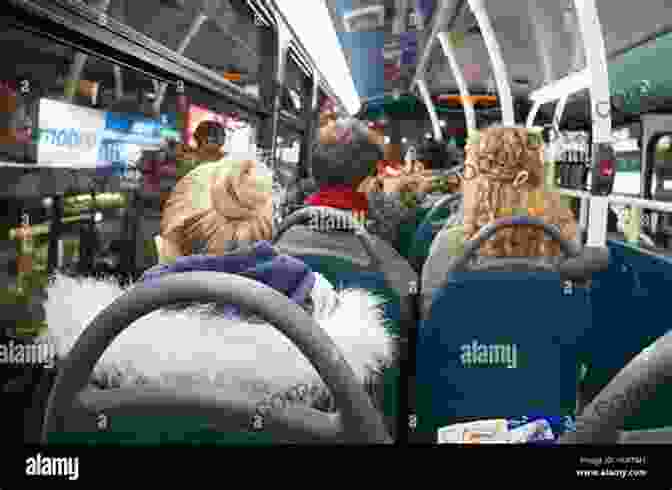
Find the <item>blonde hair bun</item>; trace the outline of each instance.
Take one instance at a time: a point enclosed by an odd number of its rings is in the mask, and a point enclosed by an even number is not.
[[[227,157],[215,162],[201,164],[179,180],[167,201],[162,214],[161,227],[161,235],[164,239],[168,238],[184,254],[190,254],[194,243],[203,242],[207,243],[207,251],[214,254],[225,253],[232,242],[267,240],[272,237],[272,214],[273,210],[272,193],[273,180],[271,171],[254,157],[238,159]]]
[[[272,192],[272,174],[261,164],[255,160],[236,160],[228,161],[229,165],[222,166],[214,175],[210,187],[210,197],[213,207],[217,213],[228,218],[238,219],[250,217],[255,214],[271,200]]]

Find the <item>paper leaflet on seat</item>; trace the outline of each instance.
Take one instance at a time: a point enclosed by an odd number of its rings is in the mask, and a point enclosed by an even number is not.
[[[555,439],[549,423],[544,419],[539,419],[516,427],[504,419],[491,419],[451,425],[438,429],[438,436],[437,443],[442,444],[520,444],[541,441],[550,441]]]

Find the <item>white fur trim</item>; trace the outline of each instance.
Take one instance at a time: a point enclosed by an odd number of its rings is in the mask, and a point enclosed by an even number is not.
[[[94,377],[117,372],[122,385],[133,384],[141,377],[170,384],[186,377],[190,382],[214,383],[219,386],[234,384],[239,388],[282,391],[298,384],[320,384],[315,370],[292,343],[270,325],[241,320],[234,321],[206,315],[196,310],[172,311],[159,310],[139,319],[121,333],[106,350],[94,371]],[[339,347],[358,377],[362,382],[379,360],[391,360],[393,349],[392,337],[386,332],[381,299],[363,290],[345,290],[338,293],[338,301],[329,300],[328,289],[318,277],[317,296],[324,296],[316,312],[317,321]],[[45,308],[49,329],[43,340],[54,344],[59,357],[66,355],[84,329],[97,313],[124,292],[115,282],[90,278],[78,279],[57,275],[49,287]],[[320,313],[330,310],[324,303],[336,303],[335,310],[325,319]]]

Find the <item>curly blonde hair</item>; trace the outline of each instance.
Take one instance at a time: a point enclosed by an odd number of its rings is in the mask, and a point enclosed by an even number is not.
[[[167,258],[191,254],[195,243],[204,243],[208,254],[221,254],[228,251],[232,242],[266,240],[270,239],[273,233],[272,216],[273,212],[272,191],[272,177],[259,175],[254,161],[250,160],[223,160],[207,163],[198,166],[177,182],[164,207],[160,226],[162,239],[171,245],[166,254]]]
[[[465,175],[463,180],[464,200],[464,223],[465,239],[472,239],[482,227],[499,218],[516,214],[524,214],[541,217],[548,223],[558,227],[563,238],[570,240],[576,239],[577,229],[576,220],[571,211],[563,206],[558,194],[544,191],[544,165],[543,142],[540,135],[525,128],[513,127],[491,127],[477,133],[466,145]],[[500,230],[481,247],[480,254],[485,256],[512,257],[543,256],[556,256],[560,254],[559,244],[549,239],[540,228],[518,226]]]

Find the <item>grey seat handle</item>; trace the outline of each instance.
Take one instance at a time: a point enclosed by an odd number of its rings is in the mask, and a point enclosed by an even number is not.
[[[184,302],[207,302],[238,305],[264,319],[295,344],[304,356],[309,360],[330,390],[340,411],[344,435],[352,442],[386,443],[391,441],[382,419],[333,340],[324,331],[302,308],[274,289],[251,279],[231,274],[208,272],[187,272],[160,277],[138,284],[114,301],[94,318],[78,339],[63,363],[48,400],[41,440],[47,444],[50,434],[64,429],[64,416],[87,385],[94,367],[105,351],[118,335],[138,319],[160,308]]]
[[[566,259],[577,257],[581,254],[581,249],[578,244],[563,238],[558,228],[547,223],[541,219],[536,217],[522,216],[514,216],[499,219],[482,227],[475,237],[465,243],[464,248],[464,253],[459,257],[454,258],[449,267],[449,273],[461,271],[465,271],[469,262],[487,240],[491,238],[501,229],[518,226],[530,226],[542,229],[550,238],[559,243],[562,252]]]

